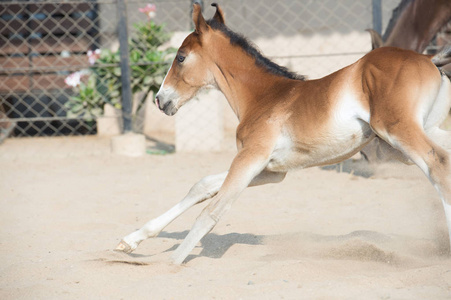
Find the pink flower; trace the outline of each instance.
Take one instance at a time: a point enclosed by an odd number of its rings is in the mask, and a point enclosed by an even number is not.
[[[90,65],[94,65],[97,59],[100,57],[101,51],[100,49],[96,49],[95,51],[89,50],[88,50],[87,54]]]
[[[143,8],[139,8],[139,11],[146,14],[149,18],[150,19],[155,17],[156,15],[156,6],[153,4],[148,4]]]
[[[73,87],[76,87],[80,85],[82,77],[88,75],[89,75],[89,70],[80,70],[82,71],[78,71],[71,74],[67,77],[66,77],[64,81],[65,81],[66,85]]]
[[[64,80],[67,85],[73,87],[77,87],[80,83],[81,79],[81,75],[80,72],[75,72],[71,74]]]

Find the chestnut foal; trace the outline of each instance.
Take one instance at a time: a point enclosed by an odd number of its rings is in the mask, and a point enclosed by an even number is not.
[[[184,41],[156,97],[156,104],[166,115],[174,115],[180,107],[191,99],[204,87],[213,87],[222,91],[240,121],[236,136],[238,152],[227,172],[206,177],[194,185],[182,201],[162,215],[150,221],[141,228],[123,238],[116,250],[131,253],[144,239],[157,236],[167,225],[190,207],[211,198],[211,202],[200,215],[186,238],[173,254],[173,263],[181,264],[195,246],[215,225],[230,208],[233,202],[246,187],[279,182],[283,180],[288,170],[337,163],[352,156],[376,136],[387,142],[386,151],[394,153],[405,162],[413,162],[425,173],[439,193],[443,203],[449,228],[451,228],[451,175],[450,154],[441,147],[450,147],[451,133],[437,128],[445,118],[451,106],[451,85],[447,77],[443,76],[427,56],[396,48],[381,48],[371,52],[355,63],[321,79],[308,81],[275,64],[263,56],[242,36],[231,31],[224,23],[224,16],[220,7],[216,5],[216,13],[211,20],[206,21],[202,15],[200,6],[195,3],[193,14],[195,29]]]

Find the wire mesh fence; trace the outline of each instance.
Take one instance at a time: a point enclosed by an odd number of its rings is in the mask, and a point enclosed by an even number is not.
[[[109,104],[116,109],[121,107],[121,72],[119,67],[120,57],[118,50],[117,19],[117,2],[110,0],[99,1],[23,1],[5,2],[0,5],[0,63],[0,91],[3,128],[10,128],[14,125],[12,136],[42,136],[95,134],[98,130],[96,119],[104,115],[104,106]],[[166,52],[155,50],[166,39],[167,33],[158,32],[152,36],[151,31],[161,31],[160,27],[141,18],[140,34],[130,40],[132,60],[131,66],[133,79],[132,87],[136,93],[142,90],[155,90],[159,84],[153,80],[164,75],[167,62],[163,56]]]
[[[116,134],[121,132],[122,88],[118,28],[119,21],[118,0],[79,1],[47,0],[3,1],[0,5],[0,127],[2,137]],[[237,122],[222,95],[216,92],[201,95],[173,118],[168,118],[156,110],[151,100],[159,87],[174,55],[174,51],[192,29],[191,15],[192,0],[151,1],[156,7],[149,6],[147,1],[121,0],[125,4],[129,36],[128,40],[132,99],[131,115],[133,130],[176,144],[177,149],[193,150],[200,147],[210,150],[219,150],[234,146],[227,137],[233,132]],[[272,60],[310,78],[321,77],[355,61],[371,49],[370,35],[364,29],[373,28],[374,1],[330,0],[319,1],[303,0],[227,0],[220,3],[226,14],[226,23],[232,30],[242,33],[255,43]],[[394,8],[399,4],[399,0],[382,0],[382,30],[386,26]],[[215,10],[209,6],[214,1],[202,1],[205,17],[211,17]]]

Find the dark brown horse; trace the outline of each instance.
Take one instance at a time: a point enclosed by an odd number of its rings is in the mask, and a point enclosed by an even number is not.
[[[372,36],[373,49],[385,46],[391,46],[411,50],[422,53],[430,43],[439,30],[445,26],[451,19],[451,0],[403,0],[394,10],[383,37],[373,30],[369,30]]]

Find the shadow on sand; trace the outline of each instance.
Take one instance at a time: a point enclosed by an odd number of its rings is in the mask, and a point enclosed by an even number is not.
[[[449,252],[448,243],[444,242],[445,238],[425,239],[396,235],[388,235],[372,231],[361,230],[342,235],[322,235],[303,232],[279,235],[256,235],[248,233],[232,233],[221,235],[210,233],[201,240],[202,251],[197,255],[191,255],[184,261],[187,262],[198,257],[221,258],[235,244],[253,245],[265,245],[268,249],[268,259],[299,259],[303,257],[346,260],[371,261],[392,264],[399,264],[425,257],[440,257],[447,256]],[[188,231],[174,233],[162,232],[159,237],[182,240],[187,236]],[[178,243],[163,252],[173,251],[180,245]]]
[[[367,262],[375,262],[392,265],[417,265],[432,260],[448,257],[450,251],[446,231],[432,239],[424,239],[406,236],[382,234],[378,232],[361,230],[342,235],[323,235],[303,232],[274,235],[256,235],[249,233],[231,233],[220,235],[211,232],[200,241],[201,252],[196,255],[189,255],[185,261],[185,263],[199,257],[205,257],[217,259],[222,258],[232,246],[239,244],[265,247],[263,257],[259,250],[256,259],[267,261],[278,260],[320,259],[343,260],[349,260]],[[114,253],[111,257],[99,259],[108,263],[116,263],[136,265],[150,265],[156,263],[151,258],[159,253],[140,254],[139,253],[123,254]],[[188,235],[189,230],[181,232],[161,232],[157,238],[165,238],[180,241],[174,244],[169,248],[160,252],[164,253],[173,252],[180,244],[183,239]]]
[[[247,233],[230,233],[222,235],[218,235],[214,233],[209,233],[200,241],[202,249],[199,255],[189,255],[185,261],[186,262],[198,257],[221,258],[232,246],[236,244],[255,245],[262,245],[264,240],[265,236],[260,236]],[[182,240],[186,237],[189,232],[187,229],[186,231],[170,233],[166,232],[161,232],[158,237],[170,238],[173,239]],[[165,252],[173,251],[181,244],[177,244],[169,248]]]

